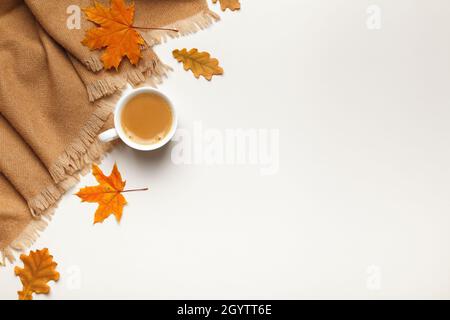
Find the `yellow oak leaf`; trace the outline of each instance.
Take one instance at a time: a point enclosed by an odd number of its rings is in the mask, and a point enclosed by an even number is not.
[[[220,1],[221,8],[224,12],[227,9],[229,9],[233,11],[238,10],[240,10],[241,6],[240,4],[240,0],[213,0],[213,3],[217,3],[217,1]]]
[[[211,58],[209,53],[205,52],[200,52],[195,48],[188,51],[186,49],[178,50],[174,50],[173,53],[174,58],[183,63],[185,71],[191,70],[194,74],[197,79],[201,76],[210,81],[214,75],[223,75],[223,69],[219,66],[219,62],[216,58]]]
[[[76,195],[83,200],[82,202],[98,203],[99,205],[95,213],[94,224],[102,222],[112,214],[115,216],[117,221],[120,222],[123,211],[123,207],[128,203],[122,194],[126,183],[122,178],[116,164],[115,163],[110,176],[105,176],[99,167],[95,163],[92,167],[92,172],[99,185],[82,188]]]
[[[105,69],[118,68],[125,55],[133,65],[137,64],[142,56],[141,51],[141,47],[146,43],[133,24],[135,9],[134,3],[126,5],[123,0],[110,0],[110,9],[97,2],[95,2],[93,7],[83,9],[88,19],[100,26],[88,30],[82,44],[93,50],[106,48],[101,58]]]
[[[32,293],[43,294],[49,294],[50,288],[47,283],[50,281],[59,281],[60,274],[56,270],[57,263],[53,261],[53,256],[50,255],[48,249],[46,248],[42,250],[31,251],[29,255],[22,254],[20,257],[24,265],[24,269],[16,266],[14,270],[15,275],[19,277],[23,286],[22,291],[18,291],[19,299],[22,300],[32,300]]]

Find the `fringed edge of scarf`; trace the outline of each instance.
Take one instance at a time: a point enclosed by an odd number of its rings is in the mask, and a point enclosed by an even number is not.
[[[164,64],[156,56],[156,58],[148,62],[147,65],[140,69],[134,69],[124,74],[113,76],[98,80],[86,85],[89,99],[92,102],[101,98],[112,95],[125,87],[128,83],[134,86],[145,84],[154,87],[161,84],[169,72],[173,70],[171,67]]]
[[[151,46],[165,42],[169,39],[173,38],[177,38],[188,35],[193,34],[199,31],[207,28],[215,22],[220,21],[220,16],[216,13],[208,9],[190,17],[165,26],[162,28],[176,29],[180,31],[178,32],[168,31],[152,30],[141,32],[148,45]]]
[[[17,255],[33,245],[33,244],[39,237],[41,232],[45,230],[53,215],[56,205],[47,210],[39,217],[35,217],[21,233],[16,239],[5,248],[0,251],[0,266],[5,266],[7,260],[12,264],[15,260]]]
[[[99,132],[111,114],[116,103],[109,103],[104,101],[100,101],[97,108],[93,113],[91,117],[87,122],[78,135],[49,169],[50,174],[56,183],[59,183],[71,177],[77,176],[81,170],[103,155],[105,152],[104,145],[97,138]]]
[[[82,130],[79,136],[67,149],[65,153],[52,168],[51,172],[52,176],[58,177],[58,181],[57,185],[50,185],[28,202],[28,205],[33,219],[17,238],[10,243],[7,247],[0,250],[0,266],[4,266],[7,259],[12,264],[15,260],[16,256],[30,247],[38,238],[43,230],[44,231],[50,221],[59,201],[65,193],[79,182],[80,176],[89,172],[92,163],[99,163],[107,153],[112,148],[112,144],[107,144],[100,142],[97,138],[98,133],[113,110],[114,103],[102,101],[102,104],[99,103],[97,109]],[[67,165],[61,167],[62,164]]]
[[[169,25],[163,26],[163,28],[176,29],[180,32],[152,30],[146,31],[141,31],[141,33],[147,43],[150,47],[164,42],[171,38],[178,38],[187,35],[193,34],[210,26],[215,22],[220,21],[220,16],[216,13],[208,9],[192,16]],[[103,69],[103,64],[98,55],[91,55],[89,58],[84,60],[84,63],[88,69],[94,72],[97,72]],[[109,81],[109,83],[105,83],[102,85],[96,85],[100,90],[111,91],[117,87],[115,81]]]

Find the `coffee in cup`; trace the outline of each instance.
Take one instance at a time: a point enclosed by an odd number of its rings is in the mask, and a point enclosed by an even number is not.
[[[165,97],[157,93],[151,92],[145,92],[131,98],[124,106],[122,109],[120,118],[122,128],[126,136],[131,140],[139,144],[147,145],[156,144],[165,138],[169,133],[172,127],[173,117],[170,104]]]
[[[174,107],[166,95],[155,89],[147,87],[136,89],[128,88],[117,103],[114,113],[114,122],[115,128],[105,131],[99,135],[99,139],[104,142],[108,142],[113,140],[119,138],[127,145],[137,150],[148,151],[159,149],[170,141],[174,135],[177,127],[177,118]]]

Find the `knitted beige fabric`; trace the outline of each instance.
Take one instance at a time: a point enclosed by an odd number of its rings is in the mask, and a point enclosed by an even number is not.
[[[98,141],[97,136],[102,130],[110,127],[114,103],[127,83],[134,85],[155,85],[161,82],[169,68],[161,62],[151,48],[169,37],[185,35],[207,27],[219,17],[209,10],[206,0],[136,0],[135,24],[142,26],[176,28],[181,32],[157,31],[141,32],[149,47],[143,50],[143,57],[136,68],[124,59],[118,71],[104,71],[100,60],[101,52],[91,51],[80,43],[88,29],[94,26],[82,16],[80,29],[68,28],[67,21],[75,5],[81,8],[91,6],[94,0],[0,0],[0,64],[2,68],[0,75],[0,263],[4,263],[6,258],[13,262],[16,253],[29,247],[45,227],[58,201],[67,190],[77,183],[79,175],[87,172],[93,162],[98,162],[111,146]],[[100,1],[107,6],[109,1]]]

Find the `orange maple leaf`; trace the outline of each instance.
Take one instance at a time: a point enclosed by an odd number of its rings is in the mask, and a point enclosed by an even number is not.
[[[118,68],[125,55],[133,65],[137,64],[142,56],[141,49],[145,42],[141,35],[137,32],[133,24],[135,9],[134,3],[127,6],[123,0],[110,0],[110,9],[97,2],[95,2],[93,7],[83,9],[88,19],[100,26],[99,27],[88,30],[82,44],[94,50],[101,49],[107,47],[101,58],[105,68],[110,69],[113,67]]]
[[[16,266],[14,270],[15,275],[19,277],[23,286],[23,290],[18,292],[19,298],[21,300],[32,300],[32,293],[42,293],[47,294],[51,290],[47,283],[52,280],[58,282],[60,275],[56,270],[57,263],[53,261],[53,256],[50,255],[48,249],[42,249],[44,250],[31,251],[29,255],[22,254],[19,258],[23,261],[24,269]]]
[[[98,166],[94,164],[92,167],[92,172],[94,176],[99,184],[98,186],[92,186],[83,188],[76,194],[83,202],[98,203],[99,205],[95,213],[94,224],[102,222],[112,214],[116,217],[117,222],[120,222],[123,211],[123,207],[128,203],[122,193],[134,191],[145,191],[149,188],[130,190],[124,190],[126,182],[122,180],[122,177],[115,163],[110,176],[105,176],[104,174]]]

